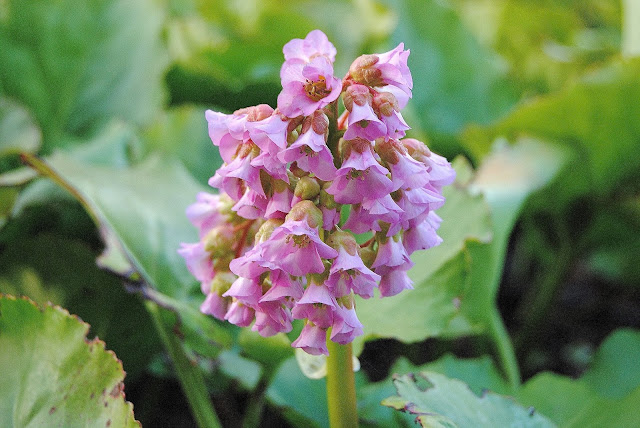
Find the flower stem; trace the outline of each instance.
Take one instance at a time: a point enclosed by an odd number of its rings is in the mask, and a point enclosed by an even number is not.
[[[329,355],[327,359],[327,397],[330,426],[332,428],[354,428],[358,427],[357,403],[356,399],[355,380],[352,364],[352,348],[351,343],[344,345],[337,344],[328,339],[328,345]]]
[[[489,334],[494,342],[502,370],[506,377],[511,387],[514,391],[520,386],[521,380],[519,368],[513,345],[509,335],[500,316],[498,310],[494,308],[491,312],[489,320]]]
[[[157,331],[173,363],[177,375],[194,417],[198,426],[202,428],[220,428],[221,425],[213,408],[200,368],[192,363],[186,355],[180,342],[176,336],[164,322],[161,316],[159,307],[154,302],[146,301],[145,304],[151,316]]]

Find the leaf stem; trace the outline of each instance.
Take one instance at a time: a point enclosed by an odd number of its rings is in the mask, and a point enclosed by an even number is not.
[[[492,308],[489,320],[489,334],[494,342],[502,370],[509,384],[514,392],[520,386],[521,380],[519,368],[516,356],[512,342],[498,311],[497,308]]]
[[[255,388],[249,398],[246,408],[242,426],[245,428],[255,428],[260,426],[261,418],[265,402],[265,394],[275,372],[264,365],[262,374]]]
[[[200,368],[189,359],[177,337],[165,323],[162,318],[159,307],[153,302],[149,301],[145,301],[145,305],[152,318],[155,327],[170,356],[193,415],[198,426],[202,428],[222,428],[212,405]]]
[[[333,428],[358,428],[358,423],[357,406],[355,384],[355,378],[352,365],[352,344],[340,345],[328,339],[328,345],[329,355],[327,359],[327,397],[330,427]]]

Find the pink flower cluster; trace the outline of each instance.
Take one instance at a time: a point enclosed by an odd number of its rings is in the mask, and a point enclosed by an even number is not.
[[[229,115],[211,111],[206,112],[210,136],[225,162],[208,183],[220,191],[217,195],[201,193],[187,211],[188,218],[199,229],[200,241],[183,245],[179,251],[207,297],[200,310],[240,326],[250,326],[264,336],[291,331],[293,319],[305,320],[303,330],[292,345],[312,354],[328,354],[326,339],[345,345],[364,330],[356,315],[354,296],[373,297],[376,287],[383,298],[413,287],[406,273],[412,267],[411,252],[436,246],[442,241],[436,233],[442,219],[434,211],[443,205],[442,187],[454,181],[455,173],[445,158],[433,153],[420,141],[404,137],[408,127],[400,112],[412,94],[412,78],[406,62],[409,54],[402,44],[384,54],[362,56],[355,60],[344,79],[335,78],[333,68],[336,50],[324,33],[315,29],[304,39],[294,39],[284,46],[285,61],[281,70],[282,89],[275,110],[265,104],[247,108]],[[364,243],[358,244],[354,235],[365,234]],[[339,116],[339,99],[345,111]]]

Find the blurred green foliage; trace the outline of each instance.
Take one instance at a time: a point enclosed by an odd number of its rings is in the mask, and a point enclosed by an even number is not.
[[[605,378],[621,379],[626,361],[611,356],[638,354],[637,330],[615,333],[593,357],[593,368],[578,381],[543,374],[517,389],[518,363],[526,377],[558,364],[536,365],[534,361],[561,358],[541,345],[550,337],[559,342],[551,317],[578,281],[632,305],[629,318],[599,318],[603,310],[580,313],[593,331],[583,337],[593,353],[600,340],[619,327],[640,327],[640,276],[638,270],[640,219],[640,67],[633,35],[640,18],[629,2],[590,0],[363,0],[217,1],[175,0],[55,0],[0,0],[0,293],[28,296],[40,304],[50,300],[81,316],[122,360],[129,384],[167,375],[160,339],[143,301],[162,307],[161,320],[204,376],[225,425],[240,422],[247,393],[266,397],[269,403],[265,417],[297,426],[326,426],[323,382],[306,379],[297,368],[285,337],[267,341],[198,313],[201,292],[175,251],[180,243],[196,239],[183,211],[223,161],[209,140],[203,110],[210,108],[226,112],[258,103],[276,104],[283,44],[319,27],[337,47],[336,75],[341,77],[358,54],[386,51],[402,41],[411,52],[409,63],[415,83],[414,96],[404,112],[413,136],[427,142],[431,149],[455,160],[459,180],[447,191],[441,247],[414,256],[415,291],[388,299],[357,302],[366,335],[357,343],[365,372],[357,374],[362,426],[379,427],[408,424],[412,419],[377,404],[395,393],[390,379],[373,383],[367,375],[386,372],[390,365],[375,366],[365,342],[393,338],[387,358],[408,354],[390,372],[432,371],[465,381],[476,394],[484,388],[515,396],[522,405],[533,406],[556,424],[567,427],[568,411],[585,421],[596,416],[578,402],[590,402],[606,416],[629,410],[638,396],[637,372],[613,384]],[[472,335],[477,346],[460,354],[478,358],[464,361],[450,355],[423,367]],[[460,384],[429,375],[438,389],[450,392]],[[544,400],[548,392],[568,398],[563,409]],[[158,425],[166,416],[145,412],[145,424]],[[515,296],[498,307],[497,299],[510,289]],[[499,309],[516,346],[514,355]]]

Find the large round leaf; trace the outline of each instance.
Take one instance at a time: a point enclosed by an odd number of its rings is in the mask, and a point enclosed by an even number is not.
[[[120,362],[111,351],[106,351],[104,342],[97,339],[89,341],[85,338],[90,326],[58,307],[48,306],[40,310],[32,301],[2,295],[0,299],[0,420],[9,426],[30,427],[78,427],[95,426],[132,427],[139,426],[133,415],[132,405],[124,400],[123,381],[125,375]]]

